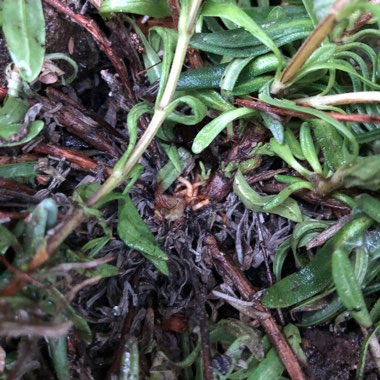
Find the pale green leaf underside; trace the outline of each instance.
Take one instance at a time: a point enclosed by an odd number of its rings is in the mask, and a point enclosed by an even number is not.
[[[3,9],[3,29],[8,48],[13,61],[17,67],[21,76],[25,81],[30,82],[36,79],[40,72],[43,64],[45,49],[45,24],[41,0],[25,1],[27,0],[4,0]]]

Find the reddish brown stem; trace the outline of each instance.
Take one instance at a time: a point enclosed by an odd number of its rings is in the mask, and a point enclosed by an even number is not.
[[[0,177],[0,188],[23,193],[30,195],[35,195],[36,191],[27,185],[20,183],[16,181]]]
[[[95,171],[102,168],[102,166],[98,164],[93,160],[81,153],[80,152],[61,147],[52,144],[40,143],[33,148],[34,151],[65,159],[73,163],[82,169],[88,171]],[[106,174],[110,175],[112,171],[110,168],[106,168]]]
[[[34,154],[26,153],[27,154],[23,154],[16,156],[4,156],[0,157],[0,165],[9,164],[19,163],[26,162],[37,161],[39,157],[39,156]]]
[[[0,219],[23,219],[29,215],[29,212],[22,211],[20,212],[8,212],[0,211]]]
[[[127,94],[129,98],[133,100],[133,103],[136,103],[135,95],[132,88],[125,65],[111,45],[111,43],[93,20],[87,16],[76,13],[60,0],[44,0],[44,2],[63,14],[71,18],[75,22],[88,31],[92,36],[99,47],[109,59],[118,74]]]
[[[277,114],[277,115],[293,117],[311,119],[315,118],[315,116],[304,112],[293,111],[276,107],[271,106],[266,103],[260,101],[243,99],[235,99],[235,104],[246,107],[260,110],[265,112]],[[380,115],[370,114],[353,114],[347,115],[334,112],[326,112],[327,115],[339,121],[353,122],[366,123],[380,123]]]
[[[226,254],[220,251],[215,237],[209,234],[205,239],[205,243],[208,247],[211,254],[214,260],[215,266],[222,270],[221,271],[223,276],[227,276],[231,279],[244,300],[253,301],[256,291],[250,283],[237,267],[233,260]],[[294,353],[277,325],[273,317],[272,316],[265,318],[257,318],[268,336],[276,350],[292,380],[305,380],[306,378],[300,365]],[[255,301],[255,309],[265,313],[270,313],[259,301]]]

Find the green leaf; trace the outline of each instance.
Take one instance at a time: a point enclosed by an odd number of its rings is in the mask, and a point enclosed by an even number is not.
[[[348,162],[344,155],[344,141],[335,128],[331,125],[323,121],[314,120],[310,123],[312,123],[314,136],[315,136],[319,146],[321,148],[326,163],[329,168],[334,171],[338,169],[344,165]]]
[[[159,189],[159,191],[163,192],[167,190],[181,174],[183,170],[184,170],[193,162],[193,158],[191,154],[184,148],[180,147],[178,150],[179,160],[180,166],[180,170],[177,169],[172,161],[170,161],[160,169],[157,175],[157,182]]]
[[[90,259],[96,256],[100,251],[100,250],[104,248],[111,238],[112,236],[111,234],[108,236],[104,236],[90,240],[80,249],[85,253],[85,258]]]
[[[13,61],[17,67],[22,78],[27,82],[31,82],[37,78],[42,68],[45,51],[45,22],[41,0],[26,1],[28,0],[4,0],[3,11],[3,29],[8,48]]]
[[[321,248],[319,249],[311,262],[299,271],[279,281],[268,289],[263,298],[263,304],[268,307],[273,308],[290,306],[307,299],[317,294],[332,283],[331,262],[332,252],[339,248],[352,248],[352,244],[360,238],[373,221],[365,216],[358,216],[347,224],[331,239]]]
[[[201,152],[212,143],[213,140],[217,137],[220,132],[224,129],[233,121],[240,118],[251,116],[257,114],[257,111],[247,108],[238,108],[223,113],[214,119],[209,123],[205,126],[202,129],[197,135],[194,140],[192,147],[192,151],[197,154]]]
[[[48,338],[49,349],[49,353],[52,360],[53,366],[58,380],[65,380],[70,378],[70,374],[69,367],[67,352],[67,336],[63,336],[56,338]]]
[[[282,122],[268,113],[264,112],[260,112],[260,114],[263,119],[265,127],[269,129],[275,139],[279,144],[283,144],[284,140],[284,128]]]
[[[161,60],[160,58],[147,39],[144,34],[138,26],[134,21],[134,20],[127,16],[125,16],[125,20],[129,22],[132,26],[142,44],[144,48],[143,59],[145,67],[147,71],[147,76],[150,84],[152,84],[160,78],[161,72]]]
[[[329,11],[331,7],[334,2],[334,0],[313,0],[313,5],[314,11],[318,20],[320,21]]]
[[[234,191],[247,208],[256,212],[264,212],[264,206],[269,202],[273,200],[277,196],[273,195],[265,196],[261,196],[251,188],[240,171],[238,171],[235,177],[233,187]],[[288,198],[280,205],[270,210],[269,212],[283,217],[295,222],[301,222],[303,219],[297,202],[290,198]]]
[[[355,198],[355,199],[359,208],[360,209],[366,214],[373,219],[378,223],[380,223],[380,201],[377,199],[367,194],[362,194]]]
[[[220,88],[223,90],[228,91],[232,91],[240,74],[242,71],[253,59],[252,57],[247,57],[249,58],[241,59],[236,59],[232,61],[231,62],[226,68],[223,74],[223,76],[220,83]]]
[[[352,317],[356,320],[358,324],[365,328],[368,328],[372,326],[372,321],[368,311],[359,285],[356,279],[355,274],[348,256],[348,251],[342,249],[338,249],[334,251],[332,259],[332,273],[337,292],[340,298]]]
[[[58,291],[54,286],[49,291],[45,290],[38,290],[44,293],[42,302],[45,309],[49,310],[52,315],[56,315],[57,310],[61,310],[62,314],[72,321],[75,327],[78,331],[82,340],[87,344],[91,343],[92,339],[92,333],[90,328],[86,320],[76,312],[76,311],[67,301],[63,294]]]
[[[26,101],[14,96],[8,96],[5,101],[0,111],[0,124],[16,124],[22,122],[28,109],[28,104]]]
[[[194,91],[190,92],[190,94],[196,97],[208,108],[214,109],[218,111],[222,112],[234,109],[235,107],[220,95],[218,91],[212,90],[203,90],[199,91]]]
[[[359,380],[365,380],[364,376],[366,364],[367,362],[366,358],[371,340],[375,340],[377,346],[378,342],[377,341],[380,329],[380,323],[378,323],[375,327],[366,337],[361,350],[359,359],[357,367],[356,376],[355,378]]]
[[[36,171],[35,168],[36,162],[32,161],[33,162],[24,162],[9,164],[0,165],[0,177],[7,178],[11,178],[17,181],[25,183],[32,183],[36,175]]]
[[[310,123],[306,122],[301,124],[300,130],[300,134],[299,138],[302,151],[305,158],[309,164],[316,173],[322,174],[322,169],[311,133]]]
[[[161,99],[167,85],[168,78],[174,55],[175,47],[177,43],[177,33],[173,30],[167,28],[159,27],[154,27],[149,29],[149,42],[151,46],[157,54],[161,52],[160,57],[161,64],[159,66],[160,71],[159,76],[159,87],[155,102],[157,107],[160,103]],[[149,70],[149,67],[146,68]]]
[[[248,380],[260,380],[279,379],[284,370],[283,364],[274,348],[271,348],[265,357],[253,371],[248,375]],[[284,333],[294,352],[298,354],[303,361],[305,359],[305,355],[302,350],[300,346],[301,338],[298,329],[293,325],[290,324],[284,327]]]
[[[25,239],[24,246],[27,257],[31,257],[34,253],[37,248],[44,242],[46,230],[52,227],[56,224],[58,212],[58,208],[56,202],[51,198],[46,198],[37,205],[33,211],[30,217],[26,226]]]
[[[28,130],[26,136],[18,140],[17,135],[24,127],[22,124],[2,125],[0,123],[0,147],[11,147],[24,144],[28,142],[37,136],[42,130],[44,126],[44,122],[40,120],[33,121],[28,127],[27,126]],[[1,139],[6,140],[1,142]]]
[[[168,275],[169,271],[166,262],[168,259],[167,255],[160,249],[153,235],[148,228],[139,214],[129,197],[126,195],[124,200],[120,201],[119,208],[119,218],[117,228],[118,233],[120,238],[131,248],[138,250],[164,274]]]
[[[345,187],[358,187],[364,189],[375,191],[380,190],[380,155],[372,155],[374,156],[360,157],[357,161],[357,163],[347,170],[344,179],[344,183]]]
[[[23,255],[23,248],[14,234],[11,232],[1,224],[0,225],[0,254],[3,254],[2,255],[6,253],[9,247],[12,247],[15,252],[18,255]]]
[[[282,190],[276,195],[269,201],[264,205],[263,210],[263,211],[268,212],[282,205],[288,200],[290,195],[294,192],[304,189],[313,190],[313,186],[309,182],[305,181],[298,181],[291,184],[287,187]]]
[[[276,45],[273,41],[263,29],[251,18],[241,9],[235,4],[219,4],[209,1],[204,8],[202,12],[202,16],[217,17],[221,17],[230,21],[242,27],[252,34],[256,38],[263,44],[269,48],[276,56],[278,60],[279,64],[278,73],[280,72],[283,60],[282,54]]]
[[[93,271],[90,270],[85,272],[84,274],[91,278],[97,276],[101,276],[102,278],[111,277],[119,274],[120,272],[119,268],[113,265],[107,264],[101,264]]]
[[[104,0],[100,9],[100,13],[106,14],[109,13],[124,12],[133,13],[145,16],[149,16],[157,18],[161,18],[170,16],[171,14],[166,0]]]
[[[309,177],[312,173],[298,162],[294,157],[292,152],[289,147],[286,143],[280,144],[278,143],[276,139],[272,138],[271,137],[270,144],[271,148],[274,153],[300,174],[305,177]]]
[[[259,99],[273,106],[281,108],[299,112],[303,112],[314,116],[334,126],[340,134],[347,138],[348,141],[350,142],[353,154],[353,159],[358,156],[359,148],[358,144],[354,136],[344,124],[337,121],[324,112],[314,109],[307,107],[297,106],[293,102],[286,99],[276,99],[270,96],[270,84],[268,83],[262,90],[259,96]]]
[[[186,125],[194,125],[200,122],[206,116],[207,112],[207,108],[200,100],[193,96],[187,95],[178,98],[174,100],[166,107],[165,112],[167,115],[167,120]],[[185,105],[191,109],[192,114],[186,115],[176,111],[176,108]]]
[[[304,6],[307,11],[308,14],[313,23],[314,28],[318,23],[318,21],[313,5],[313,0],[302,0]]]

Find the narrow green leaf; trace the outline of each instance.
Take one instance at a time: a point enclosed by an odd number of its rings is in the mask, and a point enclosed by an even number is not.
[[[119,160],[115,165],[113,170],[114,176],[116,172],[118,175],[122,175],[124,167],[131,154],[135,147],[137,140],[138,120],[139,122],[140,117],[147,113],[153,113],[152,109],[145,103],[142,102],[135,105],[129,112],[127,118],[127,124],[129,135],[129,143],[127,149]]]
[[[298,181],[296,182],[289,185],[289,186],[282,190],[276,195],[270,201],[264,205],[263,210],[263,211],[267,212],[271,212],[274,209],[278,207],[288,200],[290,195],[294,192],[304,189],[313,190],[313,186],[309,182],[305,181]]]
[[[0,165],[0,177],[11,178],[17,181],[25,183],[32,183],[36,175],[36,169],[35,171],[36,162],[24,162],[9,164]]]
[[[160,169],[157,175],[157,182],[159,189],[159,191],[163,192],[167,190],[181,174],[183,170],[184,170],[193,162],[193,158],[191,154],[184,148],[180,147],[178,151],[180,163],[180,170],[177,169],[172,161],[170,161]]]
[[[378,323],[380,320],[380,298],[377,299],[377,300],[370,311],[370,315],[373,322]]]
[[[22,122],[28,109],[28,103],[24,100],[20,98],[12,96],[8,96],[4,102],[3,106],[0,111],[0,124],[8,125],[9,124],[16,124]]]
[[[23,248],[14,234],[7,229],[4,225],[0,224],[0,254],[5,254],[10,246],[11,247],[12,247],[15,252],[19,255],[23,255]]]
[[[171,13],[166,0],[104,0],[100,9],[100,13],[106,14],[109,13],[125,12],[126,13],[133,13],[145,16],[149,16],[157,18],[169,17]]]
[[[235,177],[233,187],[234,191],[247,208],[256,212],[264,212],[264,206],[271,201],[276,197],[275,195],[261,196],[251,188],[240,171],[238,171]],[[283,217],[295,222],[301,222],[303,218],[298,205],[293,199],[287,198],[283,203],[276,207],[272,208],[269,212]]]
[[[362,346],[356,372],[356,379],[361,380],[365,380],[364,376],[366,364],[367,360],[366,359],[370,342],[373,339],[377,340],[379,338],[377,338],[379,334],[380,328],[380,323],[377,323],[375,327],[367,336]]]
[[[351,145],[353,156],[352,154],[352,159],[355,159],[358,155],[359,151],[359,147],[357,142],[354,136],[344,124],[334,119],[322,111],[306,107],[298,106],[294,104],[294,102],[284,99],[276,99],[270,96],[270,84],[269,84],[262,88],[262,92],[260,94],[259,99],[273,106],[278,107],[283,109],[287,109],[295,111],[302,112],[312,115],[334,126],[341,135],[347,138]]]
[[[206,125],[202,129],[197,135],[194,140],[192,147],[192,151],[197,154],[201,152],[211,144],[213,140],[217,137],[219,133],[223,130],[233,121],[240,118],[251,116],[257,114],[257,111],[247,108],[238,108],[223,113]]]
[[[24,259],[32,257],[36,249],[43,243],[45,236],[46,230],[52,227],[56,224],[58,212],[58,208],[56,202],[51,198],[46,198],[37,205],[33,211],[30,217],[26,226],[24,247],[27,257],[22,258]]]
[[[264,112],[260,112],[260,114],[263,119],[265,127],[269,129],[272,133],[272,134],[275,139],[279,144],[283,144],[284,140],[284,128],[282,122],[268,113]]]
[[[224,72],[220,84],[220,88],[223,90],[228,91],[232,91],[240,74],[245,67],[254,59],[250,57],[242,59],[236,59],[231,62],[227,67]]]
[[[194,91],[190,92],[191,95],[196,97],[208,108],[214,109],[218,111],[222,112],[234,109],[235,107],[220,95],[218,91],[212,90],[204,90],[200,91]]]
[[[3,29],[9,51],[13,61],[17,67],[22,78],[27,82],[31,82],[37,78],[42,68],[45,51],[45,22],[41,0],[4,0],[3,11]]]
[[[366,214],[373,219],[378,223],[380,223],[380,201],[377,199],[367,194],[360,194],[359,196],[355,198],[358,208],[360,209]]]
[[[313,132],[318,144],[322,151],[326,163],[329,168],[334,171],[347,164],[348,160],[344,156],[343,150],[344,142],[343,138],[338,133],[336,129],[331,125],[323,121],[313,120],[312,122],[313,128]]]
[[[290,306],[307,299],[317,294],[332,283],[331,262],[332,252],[338,249],[345,248],[352,248],[352,243],[356,242],[363,234],[372,223],[371,219],[365,216],[360,215],[348,223],[331,239],[321,248],[317,252],[312,261],[306,266],[297,272],[284,278],[268,289],[263,298],[263,304],[268,307],[273,308]]]
[[[294,157],[292,152],[289,147],[286,143],[280,144],[278,143],[276,139],[272,138],[271,137],[270,144],[271,148],[273,152],[283,160],[290,166],[300,174],[305,177],[309,177],[312,173],[298,162]]]
[[[313,6],[313,0],[302,0],[304,6],[307,11],[308,14],[313,23],[314,28],[318,23],[318,20],[316,14],[315,15],[315,10]]]
[[[167,85],[167,82],[174,55],[175,47],[177,43],[177,35],[176,31],[167,28],[159,27],[154,27],[149,29],[149,42],[152,47],[157,54],[162,52],[162,57],[160,53],[161,64],[159,66],[160,71],[159,82],[159,87],[155,102],[156,108],[160,103],[161,99]]]
[[[53,366],[58,380],[66,380],[70,378],[70,374],[67,353],[67,336],[63,336],[56,338],[48,338],[49,349],[49,353],[52,360]]]
[[[157,52],[153,48],[150,43],[147,39],[144,34],[134,20],[127,16],[125,16],[125,20],[129,22],[132,26],[142,44],[144,48],[143,59],[145,67],[147,71],[147,76],[150,84],[152,84],[160,78],[161,72],[161,60]]]
[[[64,315],[72,321],[75,327],[78,331],[82,340],[87,344],[91,343],[92,339],[92,333],[90,328],[86,320],[76,312],[74,308],[69,304],[68,304],[66,299],[54,286],[51,290],[53,296],[48,293],[44,299],[44,303],[53,312],[59,309],[64,305],[65,308],[63,310]]]
[[[167,120],[186,125],[194,125],[200,122],[206,116],[207,112],[207,108],[200,100],[193,96],[187,95],[178,98],[174,100],[166,107],[165,111],[167,115]],[[176,108],[184,105],[188,106],[191,110],[193,114],[185,115],[176,111]]]
[[[24,127],[22,124],[0,125],[0,147],[11,147],[24,144],[28,142],[37,136],[42,130],[44,126],[44,122],[40,120],[36,120],[31,123],[27,128],[28,129],[25,137],[18,139],[18,134]]]
[[[300,143],[303,154],[305,158],[315,172],[322,175],[322,169],[311,133],[310,125],[307,121],[301,124],[300,133]]]
[[[206,5],[202,11],[202,16],[217,17],[221,17],[230,21],[244,28],[271,50],[272,50],[278,59],[279,64],[278,73],[280,72],[283,60],[282,54],[274,42],[260,26],[241,9],[237,5],[233,4],[218,4],[211,1],[206,3]]]
[[[323,17],[325,17],[334,2],[334,0],[308,0],[309,3],[313,2],[313,6],[315,14],[318,20],[319,21],[323,19]]]
[[[120,201],[119,208],[119,218],[117,228],[118,233],[120,238],[131,248],[138,250],[164,274],[168,275],[169,273],[166,262],[168,259],[167,255],[160,249],[152,233],[151,233],[127,194],[124,200]]]
[[[289,147],[291,151],[296,158],[300,160],[305,160],[300,144],[293,131],[289,128],[288,127],[285,131],[285,142]]]
[[[359,285],[355,277],[355,274],[348,256],[348,251],[341,249],[336,249],[332,256],[332,272],[333,278],[338,295],[352,317],[356,320],[358,324],[365,328],[368,328],[372,326],[372,321],[368,311]]]
[[[347,170],[344,179],[344,185],[347,187],[358,187],[364,189],[375,191],[380,190],[380,155],[372,155],[374,156],[361,157],[356,161],[358,162]]]
[[[176,171],[180,172],[182,170],[181,168],[181,164],[179,155],[178,150],[176,146],[162,143],[161,145],[164,151],[168,157],[170,161],[173,165]]]

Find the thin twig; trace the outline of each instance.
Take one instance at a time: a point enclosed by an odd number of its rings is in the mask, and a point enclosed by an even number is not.
[[[258,320],[268,336],[276,350],[292,380],[307,380],[300,365],[294,353],[276,323],[273,317],[261,318],[258,315]],[[231,279],[241,295],[245,300],[249,301],[253,300],[256,292],[250,283],[239,270],[231,258],[220,250],[214,236],[209,234],[205,238],[204,242],[207,246],[214,260],[215,265],[222,270],[223,274]],[[258,301],[256,301],[255,308],[260,311],[266,313],[270,312]]]
[[[301,68],[306,61],[333,29],[338,21],[339,13],[350,4],[351,0],[336,0],[324,18],[319,23],[310,35],[303,43],[291,60],[283,72],[280,81],[274,81],[271,88],[271,94],[277,94],[283,90],[294,78],[298,73]]]
[[[71,149],[61,147],[56,145],[43,143],[40,143],[34,147],[33,146],[33,151],[50,155],[56,157],[63,158],[76,165],[83,170],[90,171],[94,172],[103,168],[105,168],[101,165],[100,165],[90,158],[81,153],[77,151],[69,150]],[[106,175],[111,175],[111,169],[106,166],[105,171]]]
[[[276,107],[271,106],[264,102],[254,100],[240,99],[236,99],[235,104],[246,107],[260,110],[265,112],[277,114],[277,115],[293,117],[309,119],[314,119],[316,116],[303,112],[293,111]],[[366,123],[380,123],[380,115],[370,114],[352,114],[348,115],[342,114],[335,112],[326,112],[326,116],[327,115],[339,121],[353,122]]]
[[[348,223],[351,219],[351,215],[346,215],[339,219],[337,223],[330,227],[325,230],[314,238],[306,245],[306,249],[311,249],[320,246],[333,236]]]

